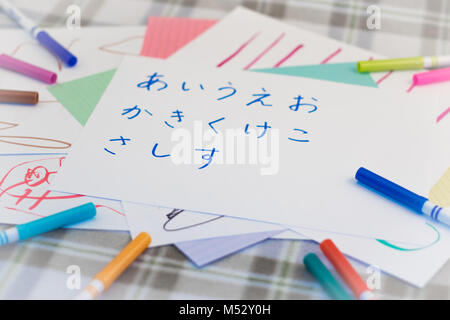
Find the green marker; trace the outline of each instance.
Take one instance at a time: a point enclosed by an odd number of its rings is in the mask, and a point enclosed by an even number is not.
[[[380,60],[375,60],[361,61],[357,62],[357,72],[375,72],[379,71],[400,70],[413,70],[417,69],[430,68],[443,67],[450,66],[450,56],[428,56],[422,57],[418,56],[420,57],[403,58]]]
[[[322,286],[333,299],[340,300],[349,300],[353,299],[350,296],[343,288],[315,254],[313,253],[309,253],[304,257],[303,261],[306,267],[315,277],[319,281]]]

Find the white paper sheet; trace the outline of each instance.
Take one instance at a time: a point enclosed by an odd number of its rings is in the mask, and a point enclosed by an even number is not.
[[[152,242],[150,247],[172,244],[180,242],[229,236],[251,233],[256,233],[279,230],[283,230],[286,228],[272,224],[228,217],[218,215],[204,214],[175,209],[170,209],[126,202],[122,202],[128,223],[130,232],[133,238],[143,231],[149,233],[152,237]]]
[[[8,156],[0,156],[0,223],[13,224],[21,224],[89,202],[93,202],[97,208],[97,214],[95,219],[75,225],[74,228],[85,229],[112,230],[128,230],[125,215],[119,201],[108,200],[54,192],[49,190],[49,185],[64,161],[65,155],[48,155]]]
[[[246,72],[214,73],[199,70],[194,74],[184,71],[183,65],[132,57],[127,57],[115,75],[52,188],[56,190],[157,205],[171,208],[176,207],[194,211],[221,214],[282,224],[313,228],[401,241],[411,241],[411,232],[423,223],[407,209],[393,204],[390,200],[374,197],[372,192],[357,184],[353,177],[359,166],[365,166],[421,194],[430,189],[425,183],[429,157],[422,151],[428,149],[426,125],[429,121],[419,96],[393,94],[359,86],[356,94],[354,87],[317,80],[258,74]],[[213,161],[211,166],[205,167],[205,158],[193,149],[212,148],[195,141],[184,150],[192,154],[194,163],[186,165],[175,164],[171,159],[176,157],[154,157],[170,154],[173,147],[180,149],[180,136],[175,137],[179,142],[171,142],[171,133],[198,133],[198,120],[203,122],[201,133],[213,135],[232,129],[242,133],[247,123],[253,127],[269,122],[273,132],[279,133],[279,151],[279,170],[272,175],[260,174],[277,167],[276,161],[254,164],[223,165]],[[305,97],[316,97],[318,108],[315,113],[307,113],[313,109],[309,106],[296,112],[288,108],[300,90]],[[155,72],[162,74],[169,85],[164,90],[156,91],[137,86]],[[271,108],[257,104],[245,106],[261,92],[261,87],[271,94]],[[182,109],[186,117],[181,124],[186,131],[178,131],[166,124],[177,126],[177,119],[172,117],[175,109]],[[226,101],[217,100],[230,93],[219,90],[230,81],[240,92]],[[142,108],[139,118],[135,113],[124,114],[126,110],[138,105]],[[182,84],[188,80],[190,91],[182,92]],[[207,126],[211,121],[225,117],[226,121]],[[79,172],[85,172],[87,180],[79,180]],[[308,144],[289,139],[309,139]],[[276,138],[276,134],[269,133],[265,138]],[[415,241],[422,242],[420,234],[415,236]],[[305,135],[295,129],[309,131]],[[156,83],[158,89],[165,86],[161,83]],[[417,172],[417,168],[424,168],[423,172]]]

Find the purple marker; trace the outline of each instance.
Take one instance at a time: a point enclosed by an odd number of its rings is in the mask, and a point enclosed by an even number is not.
[[[25,75],[49,84],[54,84],[57,79],[57,74],[29,63],[14,58],[5,54],[0,54],[0,67],[23,74]]]
[[[28,32],[29,32],[32,37],[36,38],[39,43],[46,48],[68,66],[71,67],[75,66],[77,62],[77,58],[55,40],[45,31],[40,29],[29,19],[20,11],[10,3],[5,0],[0,0],[0,6],[7,15]]]

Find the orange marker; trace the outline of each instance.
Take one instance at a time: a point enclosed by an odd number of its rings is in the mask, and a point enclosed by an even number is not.
[[[151,242],[151,238],[149,234],[142,232],[121,251],[105,268],[96,275],[90,283],[75,299],[78,300],[89,300],[94,299],[107,289],[150,244]]]
[[[364,281],[341,252],[329,238],[321,242],[320,247],[324,254],[332,264],[341,277],[349,287],[357,298],[363,300],[368,300],[374,298],[373,293],[368,287]]]

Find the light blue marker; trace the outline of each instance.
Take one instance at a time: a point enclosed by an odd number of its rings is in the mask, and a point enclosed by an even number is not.
[[[0,245],[4,245],[9,243],[27,239],[59,228],[84,221],[95,217],[96,213],[96,206],[92,203],[88,203],[83,205],[55,214],[23,224],[1,231],[0,232]]]
[[[362,167],[358,169],[355,177],[358,181],[376,190],[410,208],[416,211],[416,212],[430,216],[434,220],[439,221],[449,226],[450,226],[450,208],[443,208],[433,203],[427,199],[396,184]]]
[[[36,24],[28,18],[19,10],[8,1],[4,0],[0,0],[0,6],[7,15],[19,25],[23,28],[43,46],[55,55],[68,66],[71,67],[75,66],[77,62],[77,58],[65,48],[61,45],[55,40],[45,31],[38,28]]]

